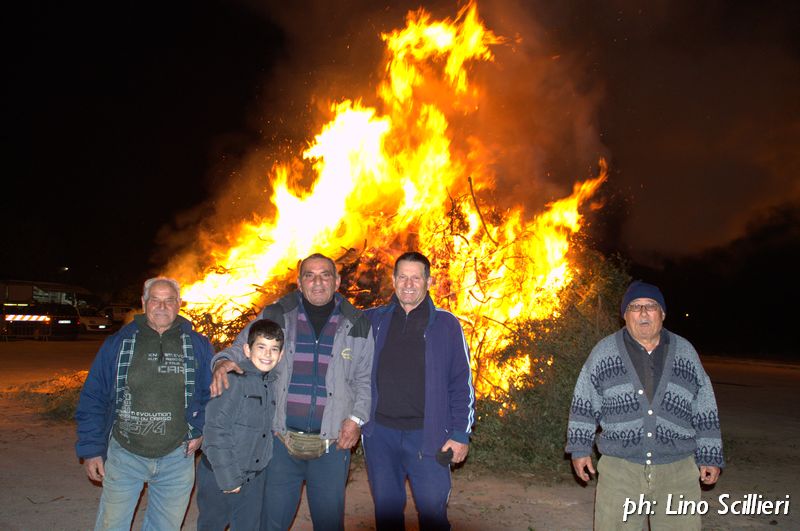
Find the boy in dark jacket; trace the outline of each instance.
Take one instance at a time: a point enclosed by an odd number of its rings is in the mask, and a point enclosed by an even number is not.
[[[272,370],[283,355],[284,333],[278,324],[262,318],[250,326],[247,344],[243,346],[246,357],[241,364],[242,374],[231,373],[230,386],[223,394],[209,401],[206,412],[206,423],[202,448],[204,454],[198,467],[198,530],[223,530],[229,523],[232,530],[250,530],[259,529],[266,474],[264,470],[272,455],[273,439],[271,429],[275,409]]]

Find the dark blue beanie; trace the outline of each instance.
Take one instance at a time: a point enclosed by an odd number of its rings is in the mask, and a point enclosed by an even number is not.
[[[666,314],[666,307],[664,297],[662,293],[657,286],[638,280],[630,284],[623,297],[621,308],[621,313],[623,317],[629,304],[634,300],[641,298],[647,298],[655,300],[661,307],[662,311]]]

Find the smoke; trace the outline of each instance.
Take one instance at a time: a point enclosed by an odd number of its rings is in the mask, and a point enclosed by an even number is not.
[[[568,195],[575,181],[596,176],[598,159],[610,155],[600,139],[597,124],[597,108],[603,94],[602,83],[587,83],[585,72],[588,66],[577,53],[557,46],[537,19],[537,10],[525,2],[481,2],[478,7],[487,27],[508,39],[506,44],[493,48],[497,59],[492,63],[476,65],[475,71],[478,84],[484,86],[485,97],[472,122],[464,125],[469,136],[480,135],[487,153],[492,159],[491,168],[496,176],[496,200],[502,205],[523,204],[529,214],[537,213],[546,203]]]
[[[608,187],[625,198],[626,217],[615,243],[618,248],[640,260],[650,252],[672,256],[695,253],[730,241],[744,234],[749,220],[787,200],[800,200],[800,186],[796,177],[800,168],[800,156],[796,148],[800,139],[800,48],[796,28],[800,7],[797,3],[675,2],[658,1],[645,3],[617,0],[610,2],[555,2],[538,4],[539,16],[558,46],[580,53],[588,67],[586,74],[603,82],[606,91],[598,109],[602,138],[613,154],[611,164],[613,173]]]
[[[483,89],[479,108],[466,113],[454,112],[448,115],[454,148],[467,154],[477,167],[495,176],[497,193],[493,199],[501,205],[524,204],[534,213],[548,202],[568,194],[575,180],[594,176],[598,159],[608,154],[600,139],[596,123],[598,102],[602,96],[602,86],[589,84],[583,72],[586,68],[578,53],[561,51],[547,39],[547,31],[536,21],[536,12],[528,2],[495,0],[478,2],[479,14],[487,28],[506,39],[506,43],[492,48],[496,58],[492,63],[475,62],[470,67],[471,81]],[[291,40],[292,60],[286,63],[279,79],[302,79],[301,92],[308,89],[307,100],[317,102],[317,94],[327,99],[362,97],[367,104],[375,104],[374,95],[384,56],[380,33],[403,27],[407,13],[420,7],[417,2],[396,2],[389,9],[365,0],[340,3],[317,2],[287,9],[271,10]],[[454,18],[460,6],[454,2],[437,1],[421,5],[435,19]],[[314,123],[306,118],[297,134],[307,136]],[[480,144],[473,142],[479,136]]]
[[[619,249],[639,258],[650,253],[686,254],[724,243],[742,234],[750,218],[782,201],[800,197],[800,186],[796,181],[800,160],[795,148],[800,135],[798,46],[783,8],[771,10],[716,2],[696,4],[609,2],[531,2],[494,0],[478,2],[479,15],[487,27],[508,41],[492,48],[496,61],[471,65],[469,79],[483,91],[478,105],[469,112],[448,114],[454,151],[467,156],[476,181],[494,180],[494,194],[483,193],[481,200],[503,207],[522,204],[531,216],[550,201],[567,195],[574,182],[594,175],[598,158],[609,157],[612,175],[605,192],[615,208],[612,226],[599,227],[604,249]],[[223,242],[230,236],[226,229],[240,222],[269,215],[270,170],[277,161],[293,161],[330,116],[328,103],[356,97],[381,110],[374,91],[382,73],[384,53],[380,34],[404,26],[407,11],[421,7],[413,2],[394,2],[389,8],[367,0],[333,3],[325,1],[297,3],[242,1],[242,8],[280,28],[284,39],[280,49],[263,51],[275,59],[254,102],[249,126],[260,138],[241,153],[222,162],[227,181],[202,216],[203,234],[185,237],[196,250],[206,241]],[[434,19],[456,16],[458,4],[439,1],[424,4]],[[209,265],[193,259],[187,262],[197,268]],[[314,178],[306,171],[304,185]]]
[[[398,2],[387,8],[366,0],[334,3],[324,1],[293,4],[281,2],[242,2],[244,7],[282,31],[283,43],[279,50],[271,50],[275,63],[266,74],[248,126],[261,137],[240,155],[224,157],[214,171],[223,176],[219,195],[201,208],[179,215],[174,224],[161,230],[158,241],[163,251],[155,260],[175,255],[167,269],[184,278],[193,278],[210,264],[208,249],[231,243],[233,229],[243,222],[271,216],[269,172],[277,162],[295,161],[314,133],[330,118],[329,104],[349,97],[380,108],[375,89],[383,73],[384,44],[379,35],[404,26],[407,13],[420,7],[414,2]],[[501,209],[522,204],[531,216],[549,202],[569,194],[574,181],[594,176],[597,160],[606,153],[596,129],[596,109],[602,90],[581,82],[580,71],[585,67],[576,54],[562,54],[545,40],[545,32],[535,19],[535,13],[523,2],[496,1],[479,3],[478,10],[487,28],[506,39],[506,43],[492,48],[497,60],[492,63],[470,65],[471,83],[483,87],[479,106],[467,113],[451,110],[448,117],[454,148],[463,160],[470,160],[477,179],[494,180],[496,193],[486,198]],[[452,2],[427,2],[424,7],[435,19],[455,17],[459,6]],[[313,176],[307,171],[304,184],[310,186]]]
[[[594,176],[598,159],[608,153],[599,139],[596,123],[596,111],[603,87],[588,85],[582,72],[586,67],[576,53],[562,53],[546,39],[548,32],[535,20],[536,12],[527,2],[494,0],[478,2],[479,14],[489,29],[506,39],[506,43],[492,48],[497,58],[491,63],[472,63],[470,70],[471,81],[484,89],[479,108],[463,114],[454,113],[448,116],[455,148],[467,152],[476,165],[486,162],[488,171],[495,175],[498,192],[496,200],[527,204],[534,211],[548,202],[567,195],[576,179]],[[293,7],[267,8],[257,3],[286,30],[292,57],[281,67],[276,79],[299,81],[300,88],[291,89],[294,96],[305,92],[305,101],[319,103],[318,94],[326,99],[362,97],[367,104],[375,104],[375,90],[385,54],[379,34],[403,27],[407,13],[420,7],[418,2],[394,2],[389,9],[368,0],[333,3],[320,1]],[[454,18],[460,6],[453,1],[424,2],[423,8],[435,18]],[[295,138],[307,137],[317,123],[304,114],[300,128],[292,131]],[[480,136],[481,147],[469,141]],[[296,107],[297,99],[293,97],[290,108]],[[286,86],[297,87],[298,83],[289,82]]]
[[[401,25],[406,11],[377,9],[372,2],[362,2],[349,8],[343,3],[320,2],[298,3],[241,1],[241,6],[270,27],[278,27],[282,45],[263,51],[268,65],[246,121],[249,131],[236,141],[219,142],[218,151],[211,158],[217,162],[210,172],[215,175],[217,194],[199,207],[177,215],[174,222],[162,228],[157,237],[158,252],[152,260],[156,263],[167,264],[165,268],[180,278],[195,278],[213,263],[210,250],[230,244],[241,222],[254,222],[274,215],[274,209],[269,200],[272,189],[268,176],[277,163],[292,163],[301,168],[299,156],[314,134],[329,117],[328,103],[346,98],[363,97],[367,103],[374,94],[377,67],[384,51],[378,35],[391,27],[389,20]],[[314,175],[306,171],[306,181],[298,184],[310,185]]]

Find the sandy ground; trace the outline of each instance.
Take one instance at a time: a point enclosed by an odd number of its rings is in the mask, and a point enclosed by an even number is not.
[[[800,491],[795,482],[800,466],[800,410],[795,403],[800,376],[800,365],[742,361],[723,358],[708,358],[703,360],[715,386],[730,463],[716,486],[703,494],[710,507],[703,521],[705,529],[800,529],[800,510],[792,506],[788,515],[720,515],[719,495],[729,494],[732,501],[752,492],[766,499],[793,500]],[[4,456],[0,474],[0,530],[91,530],[101,489],[89,482],[73,452],[74,423],[44,420],[8,397],[0,398],[0,455]],[[474,530],[529,529],[544,530],[591,529],[594,483],[584,488],[575,482],[550,485],[503,471],[483,472],[468,464],[455,472],[449,512],[454,529]],[[99,339],[88,339],[76,342],[37,343],[32,341],[0,342],[0,389],[53,377],[57,372],[87,369],[99,345]],[[346,528],[355,530],[372,528],[372,507],[363,462],[355,458],[347,491]],[[293,530],[311,530],[310,518],[303,501]],[[197,514],[193,499],[184,528],[194,530]],[[412,502],[406,510],[409,529],[417,529]],[[132,529],[141,529],[141,509]]]

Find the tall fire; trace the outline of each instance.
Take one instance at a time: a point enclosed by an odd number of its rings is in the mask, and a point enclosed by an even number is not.
[[[570,284],[573,272],[567,257],[571,236],[582,228],[580,209],[607,177],[602,161],[600,176],[575,185],[572,195],[530,212],[530,204],[501,209],[492,205],[496,179],[478,131],[465,131],[452,125],[455,118],[473,113],[490,94],[469,80],[472,64],[494,61],[493,48],[507,41],[482,25],[475,3],[468,3],[454,19],[435,20],[423,9],[407,14],[406,27],[381,35],[386,49],[386,63],[374,108],[355,98],[330,104],[331,117],[296,160],[275,165],[266,179],[272,186],[274,213],[230,229],[229,244],[203,249],[202,271],[174,267],[166,273],[182,280],[187,314],[217,323],[231,320],[272,300],[295,279],[298,260],[315,251],[336,258],[353,273],[346,293],[358,303],[380,300],[389,294],[389,272],[395,256],[408,249],[419,249],[433,259],[433,300],[461,318],[471,348],[476,390],[479,396],[497,396],[532,368],[526,352],[510,362],[497,364],[491,355],[508,345],[508,332],[520,320],[541,318],[559,312],[561,291]]]

